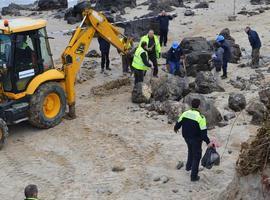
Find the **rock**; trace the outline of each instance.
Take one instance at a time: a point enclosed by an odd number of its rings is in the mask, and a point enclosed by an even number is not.
[[[3,7],[1,11],[1,14],[5,16],[5,15],[16,16],[21,16],[21,14],[20,10],[24,10],[24,7],[21,7],[21,6],[17,4],[12,3],[10,4],[6,7]]]
[[[247,107],[246,111],[247,109],[248,114],[252,115],[252,119],[251,123],[257,125],[261,125],[265,118],[265,117],[267,110],[266,106],[261,102],[259,101],[253,101],[255,102],[251,102],[251,104]]]
[[[78,19],[75,17],[68,17],[67,19],[67,23],[72,25],[78,23]]]
[[[196,77],[198,71],[209,71],[212,69],[209,63],[209,61],[211,58],[213,51],[212,53],[212,48],[205,38],[201,37],[192,37],[188,38],[184,38],[181,43],[181,46],[186,57],[185,62],[187,71],[187,75]]]
[[[225,121],[220,121],[222,122],[218,122],[217,126],[222,128],[223,127],[227,126],[228,124],[229,126],[229,123]]]
[[[105,187],[102,187],[98,188],[96,192],[99,194],[103,194],[110,195],[112,194],[112,192],[109,188]]]
[[[214,127],[215,126],[220,122],[222,121],[222,116],[218,109],[215,106],[213,100],[212,100],[208,98],[203,95],[194,93],[191,93],[184,98],[184,103],[188,104],[190,106],[193,99],[200,99],[201,101],[200,109],[199,109],[206,118],[207,120],[208,128]]]
[[[177,170],[180,170],[183,166],[184,168],[184,162],[183,161],[179,161],[176,167]]]
[[[167,184],[165,183],[169,182],[170,179],[166,176],[162,176],[160,179],[163,184]]]
[[[260,100],[263,104],[264,102],[264,105],[268,107],[270,102],[269,103],[270,95],[270,87],[269,87],[267,88],[266,88],[260,91],[259,94]]]
[[[243,68],[247,66],[245,65],[247,64],[244,63],[240,64],[237,66],[239,68]]]
[[[184,16],[194,16],[195,14],[195,12],[189,9],[188,9],[184,12]]]
[[[225,92],[224,88],[221,87],[218,83],[214,76],[211,72],[199,72],[196,77],[195,84],[195,91],[202,94],[208,94],[214,92],[214,91],[219,92]]]
[[[194,8],[197,9],[205,8],[209,8],[209,3],[207,2],[201,2],[197,4],[197,6],[196,4]]]
[[[104,11],[104,10],[108,11],[112,11],[112,13],[114,13],[120,11],[123,15],[125,7],[135,8],[136,6],[136,0],[112,0],[100,0],[102,1],[97,1],[95,8],[95,9]]]
[[[132,102],[135,103],[149,103],[151,98],[152,92],[151,87],[147,85],[144,83],[139,83],[135,85],[132,92]]]
[[[171,6],[182,7],[184,6],[183,1],[183,0],[178,1],[174,0],[149,0],[149,6],[148,10],[152,10],[153,12],[158,13],[162,11],[162,10],[166,10],[164,11],[170,12],[174,10]]]
[[[158,176],[156,177],[154,177],[153,181],[156,182],[160,181],[162,179]]]
[[[102,56],[95,50],[91,50],[84,56],[91,58],[99,58]]]
[[[125,167],[121,166],[114,166],[112,169],[113,172],[120,172],[125,171]]]
[[[232,119],[236,117],[235,113],[229,113],[225,114],[223,118],[224,118],[225,121],[230,121],[228,120]]]
[[[224,28],[226,29],[223,29],[220,33],[221,36],[222,34],[227,41],[231,49],[232,56],[230,62],[233,63],[238,63],[238,62],[240,59],[242,55],[240,46],[239,45],[235,43],[235,39],[230,35],[230,30],[228,28]]]
[[[68,6],[68,1],[66,0],[38,0],[38,9],[41,10],[53,10],[63,8],[67,8]]]
[[[153,78],[150,80],[150,84],[153,92],[153,99],[156,101],[160,101],[162,102],[168,100],[178,100],[182,98],[188,91],[188,84],[185,78],[180,78],[182,77],[171,75],[172,74],[167,74],[163,76],[162,76],[159,78]]]
[[[235,93],[231,93],[229,97],[228,104],[230,109],[234,110],[234,111],[238,112],[244,109],[245,109],[246,105],[246,100],[244,95],[242,94]]]
[[[174,193],[178,193],[180,191],[177,189],[173,189],[172,192]]]
[[[124,30],[124,34],[129,36],[133,36],[133,38],[137,41],[142,37],[140,36],[147,34],[150,29],[154,30],[155,34],[159,35],[160,29],[159,24],[157,20],[156,19],[156,14],[152,14],[150,13],[149,15],[145,15],[141,17],[143,19],[138,18],[128,22],[117,23],[117,26],[122,27]]]

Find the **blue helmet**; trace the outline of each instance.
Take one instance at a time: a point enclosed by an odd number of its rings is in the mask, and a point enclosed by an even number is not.
[[[224,36],[220,35],[219,34],[216,38],[216,42],[220,42],[225,40]]]
[[[179,43],[176,41],[174,41],[172,45],[173,50],[174,49],[177,49],[179,47]]]

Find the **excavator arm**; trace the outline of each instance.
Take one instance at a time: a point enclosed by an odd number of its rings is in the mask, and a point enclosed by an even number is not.
[[[84,18],[80,25],[76,30],[71,39],[68,45],[62,55],[63,71],[65,75],[65,89],[67,97],[67,101],[69,106],[69,113],[70,117],[75,118],[75,83],[77,74],[88,50],[91,42],[93,38],[96,33],[98,34],[124,54],[127,53],[126,45],[121,41],[121,37],[124,37],[118,30],[116,27],[109,23],[105,16],[102,14],[93,10],[86,10],[83,14]]]

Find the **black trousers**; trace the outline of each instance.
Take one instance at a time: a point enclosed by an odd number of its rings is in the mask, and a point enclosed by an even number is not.
[[[188,152],[188,156],[186,165],[186,169],[187,171],[191,170],[191,178],[196,178],[198,174],[199,170],[199,166],[202,155],[202,140],[198,139],[189,139],[185,138],[186,144],[187,142]]]
[[[153,76],[157,76],[158,74],[158,66],[156,54],[149,54],[149,59],[152,63],[154,68],[153,72]]]
[[[135,85],[140,82],[143,82],[144,80],[145,71],[141,70],[140,70],[133,68],[135,80],[135,84],[134,82]]]
[[[160,45],[163,46],[163,45],[166,46],[167,44],[168,33],[168,29],[160,29]]]
[[[104,69],[106,65],[106,69],[108,69],[110,65],[109,52],[101,52],[101,68]]]
[[[223,75],[226,76],[227,76],[227,75],[228,61],[223,61],[223,66],[222,67],[223,71]]]
[[[129,55],[122,55],[122,65],[123,71],[124,73],[128,73],[130,68],[131,63],[131,59]]]

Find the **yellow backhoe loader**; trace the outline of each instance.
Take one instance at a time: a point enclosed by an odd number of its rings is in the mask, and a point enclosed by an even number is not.
[[[116,27],[109,23],[103,14],[92,10],[86,10],[83,14],[84,18],[80,25],[75,31],[68,45],[62,55],[62,68],[57,70],[54,66],[46,29],[46,21],[27,18],[22,18],[9,20],[0,20],[0,76],[1,80],[0,95],[0,148],[2,148],[8,136],[8,130],[7,125],[17,124],[27,120],[36,127],[45,129],[53,127],[59,124],[66,113],[66,109],[68,106],[68,113],[71,118],[75,118],[75,86],[76,76],[84,59],[93,38],[96,33],[109,42],[121,52],[126,53],[125,45],[120,39],[124,37]]]

